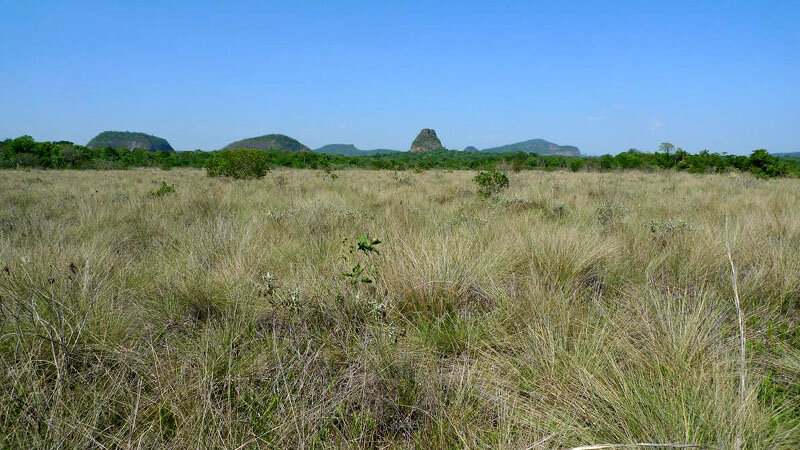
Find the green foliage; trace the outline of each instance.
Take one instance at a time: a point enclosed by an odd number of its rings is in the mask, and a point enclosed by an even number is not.
[[[350,168],[422,172],[429,169],[468,170],[491,171],[500,166],[518,170],[564,170],[579,171],[641,170],[645,171],[662,170],[687,171],[693,173],[719,173],[733,170],[752,173],[760,177],[800,176],[800,159],[772,155],[763,150],[756,150],[749,156],[718,154],[704,150],[696,154],[690,154],[681,149],[662,145],[663,152],[647,153],[632,149],[622,153],[597,157],[573,157],[520,152],[508,153],[467,152],[448,150],[429,151],[420,153],[396,152],[382,154],[370,153],[359,156],[346,156],[305,151],[270,149],[261,151],[271,166],[306,169],[323,169],[332,170]],[[125,169],[131,167],[158,167],[165,169],[184,167],[203,168],[227,150],[206,152],[198,150],[189,152],[134,150],[109,146],[90,148],[63,141],[57,142],[36,142],[28,135],[11,140],[0,141],[0,168],[83,169]]]
[[[583,168],[586,162],[585,159],[579,158],[573,158],[569,163],[569,167],[572,172],[576,172]]]
[[[381,241],[377,239],[371,239],[367,236],[363,236],[358,239],[356,245],[356,250],[363,252],[366,255],[372,252],[379,253],[379,252],[375,246],[381,243]]]
[[[260,150],[242,148],[233,150],[225,150],[218,152],[214,158],[208,161],[206,167],[208,176],[217,177],[221,176],[226,177],[231,177],[237,179],[242,179],[263,178],[269,171],[269,158],[268,154]]]
[[[788,163],[770,154],[763,149],[753,151],[749,159],[751,172],[760,177],[771,178],[786,175]]]
[[[25,135],[12,140],[6,144],[3,148],[4,154],[8,154],[10,155],[22,153],[30,153],[34,151],[35,141],[31,136]]]
[[[152,191],[149,195],[153,197],[161,197],[175,191],[175,185],[171,185],[165,182],[167,181],[162,181],[160,187],[154,191]]]
[[[396,150],[385,149],[363,150],[359,149],[352,144],[329,144],[314,150],[312,150],[316,153],[347,156],[362,156],[393,153],[399,152]]]
[[[508,178],[504,173],[492,170],[494,171],[485,171],[481,172],[472,179],[479,187],[478,191],[481,196],[488,197],[497,193],[509,186],[509,182]]]
[[[376,275],[376,269],[374,264],[371,260],[372,254],[376,255],[380,253],[376,247],[381,241],[377,239],[372,239],[365,235],[357,239],[355,243],[348,247],[350,256],[344,255],[342,257],[350,270],[342,274],[354,284],[360,283],[372,283]],[[361,258],[358,257],[358,252],[361,252]],[[346,237],[343,243],[347,242]]]

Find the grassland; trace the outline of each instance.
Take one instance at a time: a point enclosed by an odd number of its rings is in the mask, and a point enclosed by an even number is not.
[[[236,181],[209,178],[198,170],[146,171],[0,171],[0,448],[255,448],[402,447],[441,448],[558,448],[601,443],[665,442],[702,444],[717,448],[798,448],[800,437],[800,180],[758,179],[745,174],[511,172],[511,187],[494,200],[477,197],[471,172],[414,172],[338,171],[335,178],[321,171],[279,170],[260,180]],[[739,333],[726,240],[735,266],[747,341],[744,367],[740,367]],[[374,252],[348,250],[364,235],[382,240]],[[356,263],[373,282],[350,281]],[[164,179],[176,191],[152,196]]]

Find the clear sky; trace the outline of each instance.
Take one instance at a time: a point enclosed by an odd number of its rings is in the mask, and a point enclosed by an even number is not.
[[[475,2],[219,1],[46,1],[0,0],[0,139],[28,134],[39,140],[69,140],[83,144],[102,130],[142,131],[168,139],[175,149],[215,149],[237,139],[271,133],[285,133],[314,148],[330,143],[352,143],[361,149],[386,148],[407,149],[420,128],[434,128],[446,147],[460,149],[468,145],[484,148],[535,138],[577,146],[586,154],[616,153],[632,147],[650,151],[666,140],[693,152],[705,148],[716,152],[743,153],[762,147],[774,152],[800,151],[800,1]]]

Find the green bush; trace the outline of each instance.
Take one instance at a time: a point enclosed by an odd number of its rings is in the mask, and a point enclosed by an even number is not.
[[[156,190],[149,193],[150,197],[161,197],[167,194],[171,193],[175,191],[175,185],[171,185],[162,180],[160,187]]]
[[[670,219],[663,221],[654,219],[649,222],[649,227],[654,239],[662,245],[665,245],[676,240],[685,233],[692,230],[693,228],[689,223],[681,219]]]
[[[750,172],[759,177],[764,178],[772,178],[786,175],[788,166],[787,162],[780,159],[770,154],[765,149],[760,149],[752,152],[749,158],[750,166]]]
[[[597,209],[597,220],[605,227],[611,228],[626,215],[630,214],[631,211],[624,205],[620,203],[616,203],[609,201],[604,201]]]
[[[479,185],[478,193],[486,198],[497,193],[509,186],[509,182],[508,178],[504,173],[492,170],[494,171],[482,171],[472,179]]]
[[[580,170],[585,164],[585,160],[581,158],[572,158],[569,163],[569,167],[572,172],[576,172]]]
[[[208,176],[216,177],[220,176],[238,179],[263,178],[269,171],[269,157],[267,152],[261,150],[249,149],[236,149],[234,150],[224,150],[220,152],[207,162],[206,167]]]

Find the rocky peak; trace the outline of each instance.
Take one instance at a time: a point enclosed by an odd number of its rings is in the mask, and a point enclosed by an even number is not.
[[[443,147],[439,139],[436,134],[435,130],[431,129],[422,129],[418,135],[412,143],[410,150],[411,153],[418,153],[432,151],[442,149]]]

